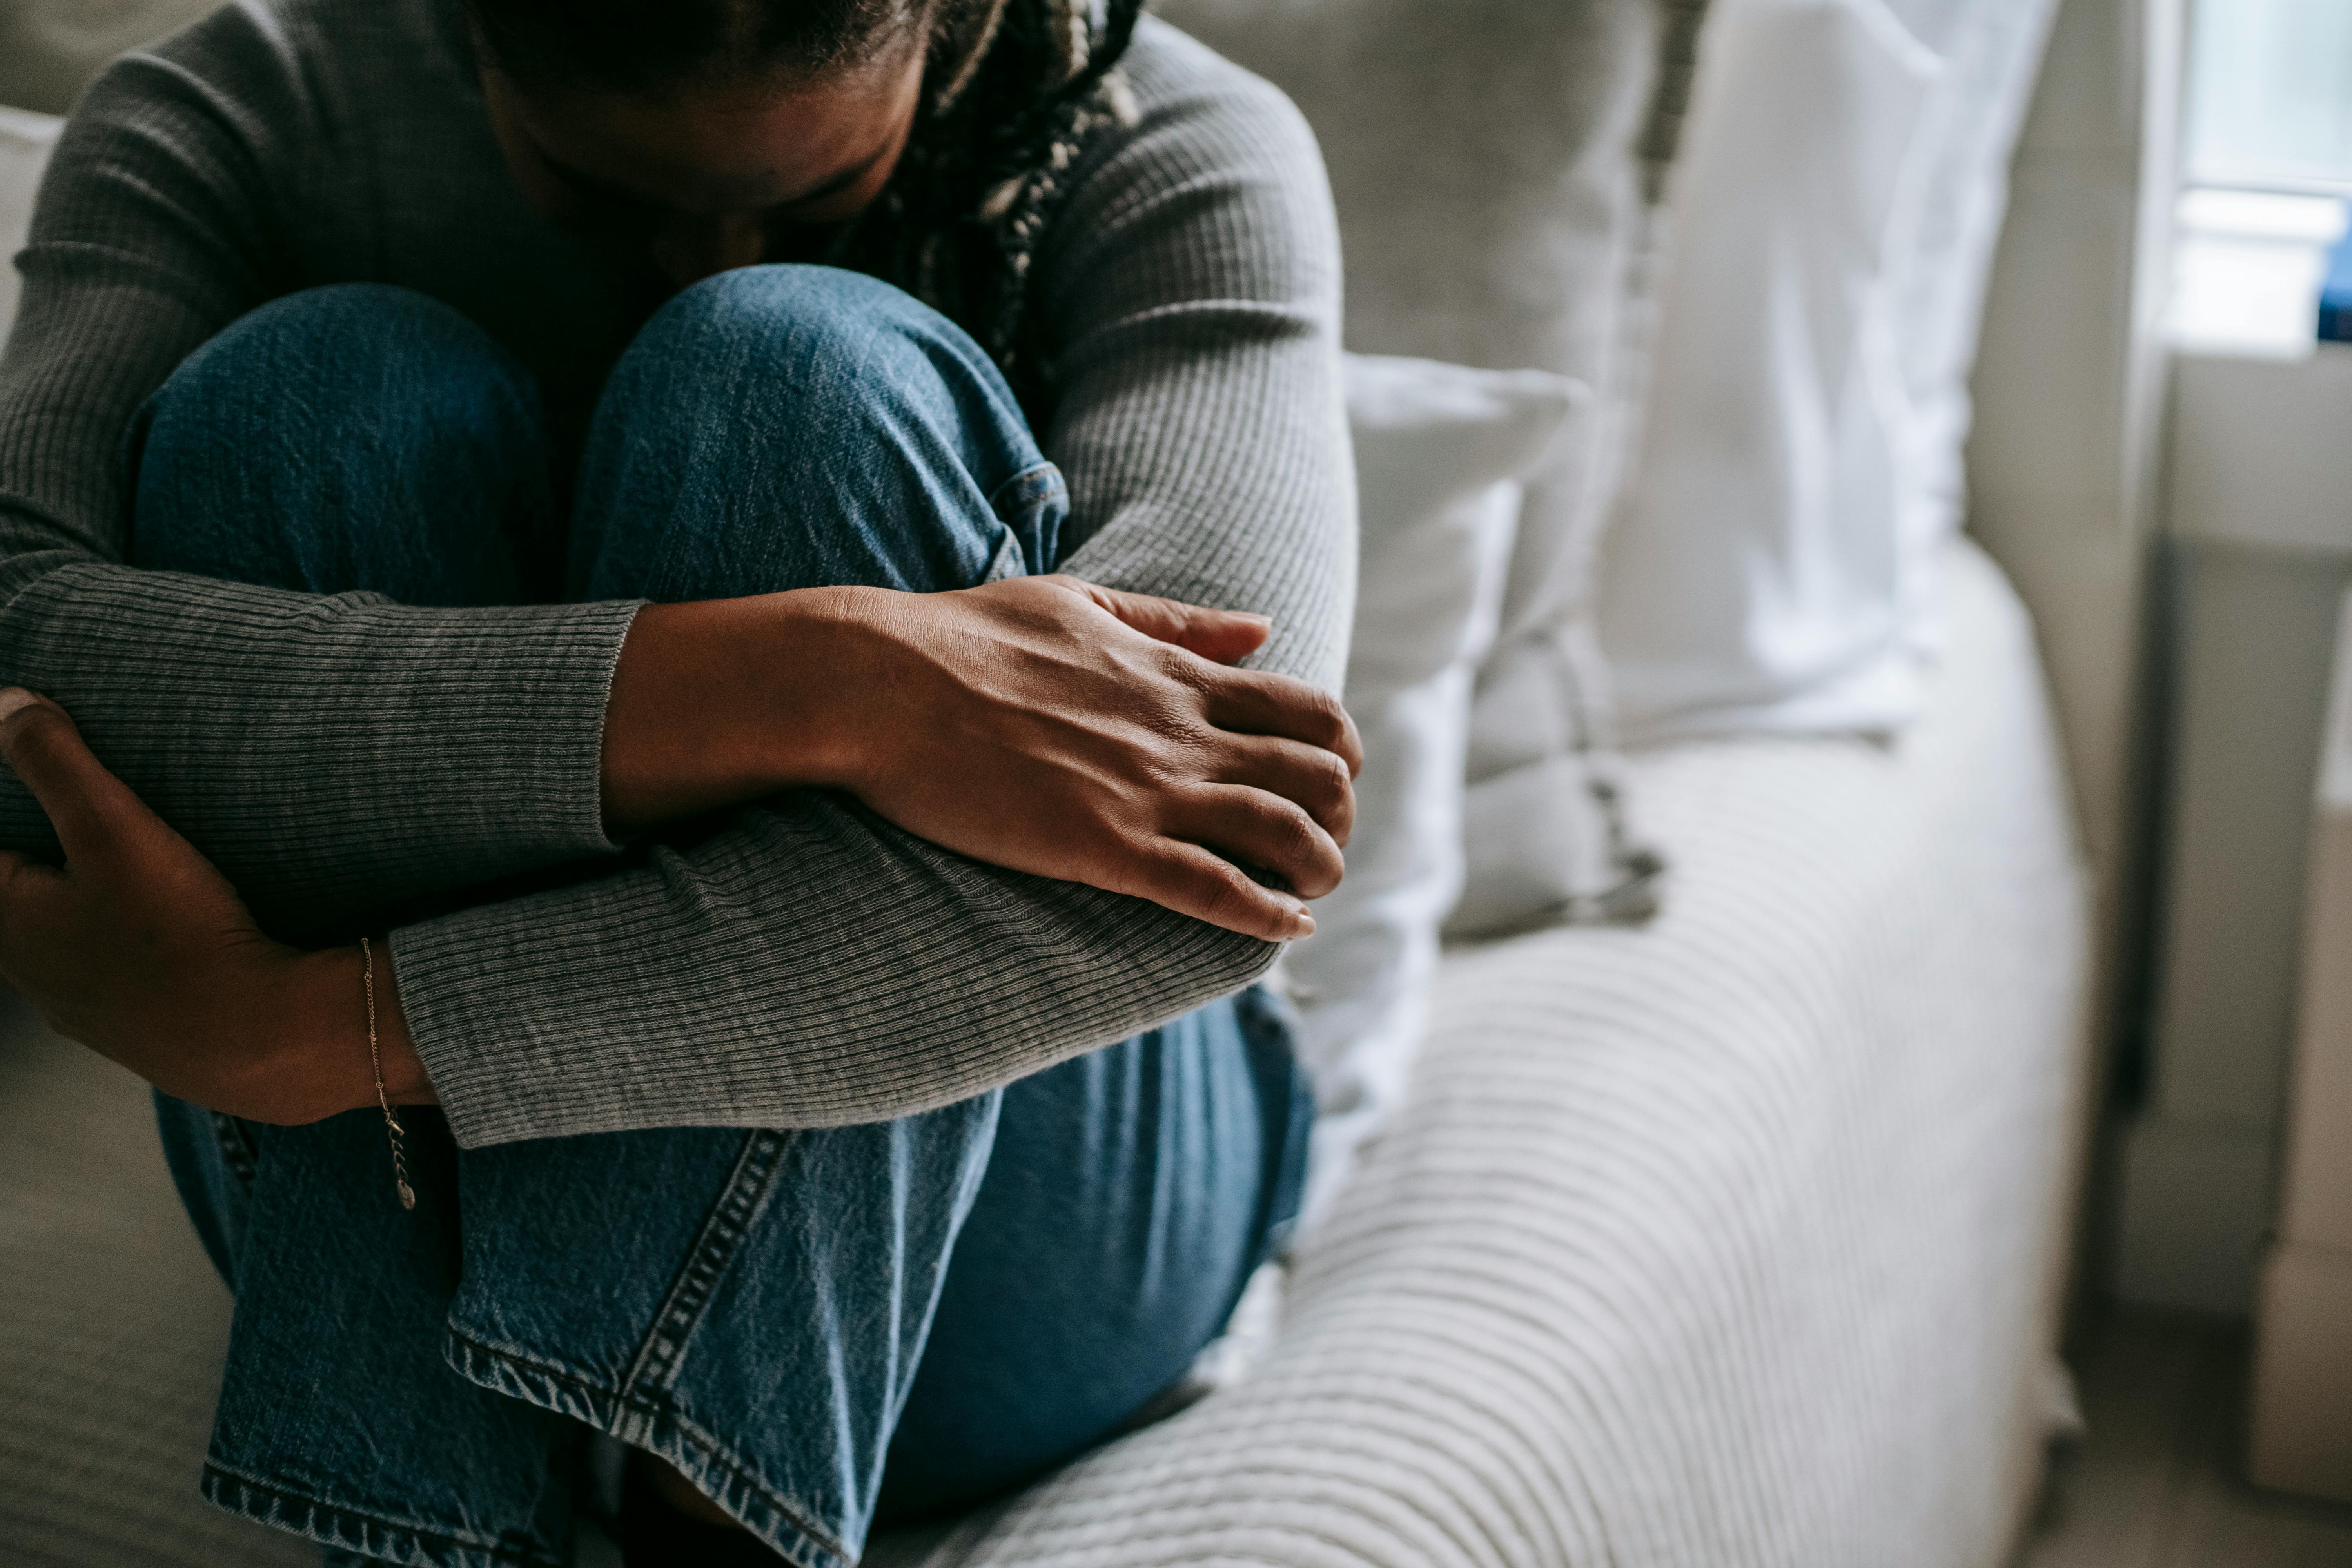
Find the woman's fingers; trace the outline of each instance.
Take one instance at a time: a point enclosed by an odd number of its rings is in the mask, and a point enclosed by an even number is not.
[[[1159,641],[1182,647],[1216,664],[1230,664],[1262,647],[1272,630],[1272,622],[1264,616],[1192,605],[1178,601],[1105,588],[1074,577],[1059,576],[1052,579],[1078,592],[1133,629]]]
[[[1299,899],[1257,883],[1240,868],[1205,847],[1187,843],[1171,843],[1146,867],[1140,883],[1119,890],[1156,902],[1178,913],[1266,942],[1288,942],[1312,934],[1315,923]]]
[[[36,879],[47,868],[40,866],[28,856],[15,852],[0,852],[0,984],[21,984],[23,977],[15,973],[19,942],[17,933],[24,921],[37,918],[41,888]]]
[[[25,914],[26,904],[47,895],[60,875],[56,868],[26,853],[0,850],[0,973],[5,973],[5,934],[12,922]]]
[[[1224,755],[1215,773],[1217,783],[1251,786],[1297,803],[1343,848],[1351,836],[1355,799],[1347,763],[1334,751],[1278,736],[1227,733],[1219,739]]]
[[[1010,580],[956,594],[897,595],[846,620],[845,668],[882,669],[894,700],[883,716],[867,701],[837,721],[848,760],[835,781],[897,826],[982,861],[1150,900],[1180,913],[1268,941],[1292,940],[1312,929],[1302,900],[1329,891],[1344,869],[1339,846],[1352,827],[1351,779],[1362,758],[1355,729],[1336,698],[1303,681],[1219,665],[1261,646],[1270,628],[1264,619],[1109,590],[1064,576]]]
[[[17,973],[25,932],[37,931],[56,918],[52,901],[66,885],[58,869],[22,852],[0,852],[0,982],[21,986],[27,976]]]
[[[1235,669],[1214,672],[1207,686],[1205,717],[1219,728],[1242,733],[1284,737],[1336,753],[1346,764],[1350,779],[1361,771],[1363,754],[1355,725],[1337,696],[1301,679],[1270,672]]]
[[[1192,789],[1184,806],[1167,819],[1171,836],[1201,843],[1233,860],[1276,875],[1300,898],[1311,900],[1325,896],[1338,886],[1344,871],[1344,859],[1334,839],[1297,802],[1247,786],[1219,784]]]
[[[23,689],[0,689],[0,757],[21,780],[47,815],[69,861],[100,856],[126,827],[142,825],[152,816],[144,805],[90,752],[69,717],[60,708]]]

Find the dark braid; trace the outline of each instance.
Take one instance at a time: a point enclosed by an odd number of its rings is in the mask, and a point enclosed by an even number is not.
[[[888,188],[839,241],[833,260],[890,279],[970,330],[995,358],[1034,415],[1046,397],[1045,369],[1026,314],[1029,279],[1038,246],[1066,195],[1071,177],[1094,137],[1135,117],[1131,96],[1117,68],[1137,25],[1142,0],[1111,0],[1098,23],[1086,0],[980,0],[954,27],[943,29],[929,107]]]
[[[920,117],[892,179],[876,202],[836,237],[826,260],[887,279],[923,299],[973,334],[1003,368],[1034,417],[1050,395],[1045,364],[1025,309],[1035,251],[1067,194],[1070,178],[1096,136],[1135,117],[1131,96],[1117,68],[1134,34],[1143,0],[464,0],[494,58],[518,77],[635,91],[784,70],[812,75],[870,58],[909,24],[933,30]]]

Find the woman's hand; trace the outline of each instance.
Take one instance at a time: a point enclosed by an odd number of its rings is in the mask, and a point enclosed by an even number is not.
[[[1362,753],[1352,724],[1336,699],[1302,680],[1231,667],[1265,642],[1268,622],[1050,576],[929,595],[849,587],[646,608],[630,632],[608,710],[605,767],[607,821],[620,831],[797,784],[842,788],[905,829],[982,861],[1137,896],[1265,941],[1293,940],[1314,930],[1303,903],[1339,884]],[[1242,868],[1267,873],[1283,887],[1266,887]]]
[[[307,953],[268,939],[217,870],[96,759],[63,710],[20,689],[0,690],[0,754],[46,810],[65,852],[62,867],[15,853],[0,853],[0,978],[28,999],[59,1033],[85,1044],[178,1098],[255,1121],[295,1125],[375,1101],[357,950]],[[379,1033],[389,1037],[386,1078],[404,1103],[431,1098],[392,994],[388,963],[377,963]]]

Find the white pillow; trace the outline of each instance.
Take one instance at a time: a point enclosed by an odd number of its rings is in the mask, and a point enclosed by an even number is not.
[[[1742,731],[1892,731],[1915,715],[1934,563],[1960,518],[1961,451],[1981,300],[2005,198],[2005,174],[2053,7],[2040,0],[1721,0],[1705,39],[1694,106],[1672,196],[1674,235],[1646,423],[1601,571],[1600,620],[1627,741]]]
[[[1723,0],[1705,39],[1688,135],[1672,193],[1675,228],[1644,429],[1606,556],[1600,618],[1628,739],[1715,729],[1899,723],[1911,700],[1909,671],[1890,660],[1898,628],[1895,521],[1905,482],[1901,366],[1887,292],[1895,229],[1941,65],[1877,0]]]
[[[1315,1084],[1319,1113],[1310,1152],[1304,1224],[1320,1216],[1343,1184],[1358,1148],[1398,1104],[1423,1031],[1426,993],[1438,959],[1439,928],[1462,885],[1464,778],[1473,671],[1495,637],[1521,499],[1517,479],[1536,468],[1585,396],[1580,384],[1547,373],[1484,371],[1413,359],[1349,356],[1347,389],[1361,501],[1360,580],[1346,696],[1366,749],[1345,881],[1315,907],[1318,931],[1286,954],[1284,978],[1299,1007],[1301,1058]]]
[[[21,282],[13,259],[25,245],[37,185],[63,121],[50,116],[0,107],[0,347],[4,347],[15,316]]]
[[[1986,293],[2008,204],[2010,162],[2031,104],[2058,0],[1890,0],[1899,17],[1947,62],[1921,174],[1916,217],[1897,262],[1895,311],[1902,339],[1916,484],[1903,528],[1909,601],[1903,618],[1914,647],[1927,652],[1939,641],[1934,569],[1965,521],[1965,453],[1973,412],[1969,384],[1981,332]]]

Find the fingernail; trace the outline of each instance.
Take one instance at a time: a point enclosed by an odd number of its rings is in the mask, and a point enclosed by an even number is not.
[[[12,687],[0,690],[0,723],[4,723],[11,717],[25,708],[35,705],[41,700],[37,695],[25,689]]]
[[[1316,929],[1316,921],[1311,914],[1302,906],[1295,910],[1295,918],[1293,940],[1298,940],[1312,935]]]

